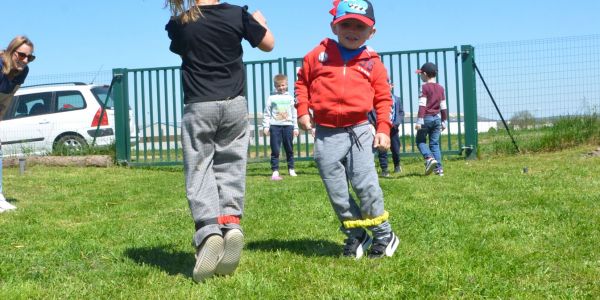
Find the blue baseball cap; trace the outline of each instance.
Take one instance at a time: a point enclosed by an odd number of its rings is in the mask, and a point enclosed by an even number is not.
[[[334,8],[329,12],[334,16],[333,23],[334,25],[344,20],[349,19],[356,19],[362,22],[371,27],[375,24],[375,20],[373,6],[369,1],[365,0],[337,0],[333,2]]]

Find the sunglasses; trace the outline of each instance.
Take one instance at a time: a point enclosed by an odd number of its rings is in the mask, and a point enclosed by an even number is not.
[[[29,63],[35,60],[36,56],[35,56],[31,54],[28,55],[25,53],[17,51],[14,52],[18,55],[18,58],[22,61],[24,61],[27,57]]]

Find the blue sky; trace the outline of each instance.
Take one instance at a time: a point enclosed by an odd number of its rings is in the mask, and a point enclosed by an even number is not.
[[[22,1],[4,1],[2,21],[4,27],[0,32],[0,49],[4,48],[15,35],[25,34],[33,40],[38,59],[30,65],[32,75],[37,76],[41,75],[96,71],[122,67],[127,68],[141,68],[180,65],[180,59],[168,50],[169,41],[163,28],[169,17],[169,11],[163,8],[163,0],[113,0],[91,1],[59,0],[33,0],[26,3]],[[500,42],[596,34],[600,33],[600,1],[592,0],[496,0],[414,1],[392,0],[373,0],[377,22],[377,34],[367,43],[380,52],[447,47],[465,44],[475,45]],[[333,37],[329,28],[331,0],[286,1],[260,0],[241,1],[226,1],[232,4],[249,6],[250,12],[258,9],[263,12],[276,39],[275,50],[269,53],[264,53],[245,44],[245,61],[289,57],[301,57],[325,37]]]

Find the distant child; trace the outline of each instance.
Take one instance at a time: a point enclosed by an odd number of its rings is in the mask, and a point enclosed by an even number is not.
[[[293,138],[299,135],[297,120],[297,113],[294,104],[294,97],[288,93],[288,77],[283,74],[279,74],[274,77],[274,85],[276,89],[276,94],[269,96],[265,105],[265,111],[263,115],[263,131],[265,135],[270,135],[271,159],[271,166],[272,172],[271,180],[282,180],[279,171],[279,160],[280,148],[282,143],[285,150],[289,175],[293,177],[297,176],[294,167]]]
[[[383,150],[389,149],[391,123],[389,118],[392,102],[385,68],[376,52],[363,44],[375,34],[375,19],[372,4],[366,0],[334,1],[334,7],[330,12],[334,17],[330,26],[338,41],[326,39],[306,55],[295,86],[299,126],[305,130],[311,130],[316,123],[316,135],[314,149],[315,160],[333,208],[342,224],[340,229],[347,237],[343,251],[344,256],[360,259],[368,248],[368,257],[375,258],[393,255],[399,243],[388,221],[389,213],[385,211],[383,193],[379,185],[371,146]],[[373,108],[377,111],[377,131],[374,136],[370,130],[366,114]],[[350,194],[348,180],[359,200],[355,201]],[[365,228],[373,232],[372,240]],[[309,108],[313,110],[314,120],[309,113]]]
[[[437,66],[431,62],[427,62],[419,69],[416,72],[424,83],[421,89],[421,93],[419,99],[419,106],[417,123],[415,127],[417,131],[416,143],[425,161],[425,175],[430,175],[433,171],[436,175],[443,176],[444,174],[442,164],[442,157],[440,149],[440,139],[441,131],[446,129],[447,112],[444,88],[436,82],[437,71]],[[427,137],[429,137],[429,145],[427,145]]]
[[[394,173],[401,173],[402,170],[400,162],[400,148],[401,144],[399,134],[399,127],[405,115],[402,102],[400,98],[393,94],[393,84],[390,84],[390,88],[392,93],[391,95],[393,102],[390,116],[392,124],[390,135],[392,158],[394,166]],[[390,175],[388,168],[388,150],[383,151],[377,151],[381,170],[381,177],[389,177]],[[376,115],[374,110],[371,110],[368,114],[369,123],[374,127],[376,124]]]
[[[233,274],[239,263],[244,241],[240,223],[244,207],[245,181],[248,143],[247,127],[248,105],[244,96],[245,74],[242,58],[242,39],[247,40],[252,47],[257,47],[263,51],[271,51],[274,45],[274,39],[261,12],[249,14],[245,8],[213,0],[167,0],[173,16],[166,26],[171,43],[170,50],[182,58],[181,70],[184,99],[184,108],[182,122],[182,145],[187,199],[195,225],[194,243],[196,247],[196,262],[193,271],[193,280],[201,282],[215,274],[222,275]]]

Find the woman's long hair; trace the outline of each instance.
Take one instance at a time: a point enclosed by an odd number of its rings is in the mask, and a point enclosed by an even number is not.
[[[165,7],[169,6],[172,16],[180,18],[182,23],[186,23],[197,20],[202,15],[200,10],[200,6],[196,5],[196,0],[166,0]]]
[[[25,36],[16,36],[9,44],[7,48],[2,52],[0,54],[1,59],[3,64],[2,69],[2,74],[8,75],[13,68],[14,64],[12,57],[16,50],[24,44],[26,44],[32,48],[33,51],[34,46],[30,39]]]

